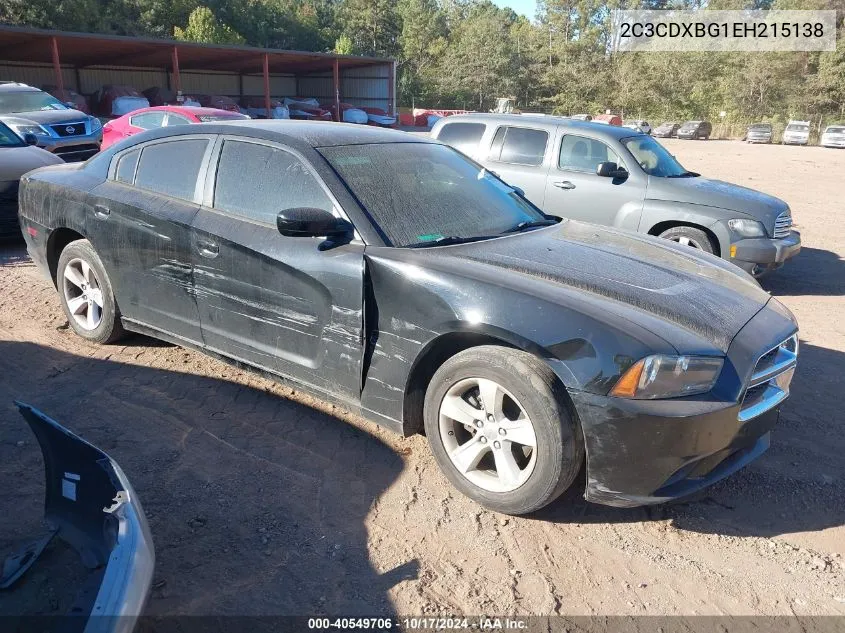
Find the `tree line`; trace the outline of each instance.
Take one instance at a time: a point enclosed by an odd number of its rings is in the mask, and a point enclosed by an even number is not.
[[[727,134],[749,122],[767,120],[780,127],[789,119],[813,120],[815,126],[845,119],[845,0],[540,0],[533,21],[485,0],[1,0],[0,23],[75,31],[172,38],[203,42],[392,57],[398,61],[398,105],[485,110],[493,107],[497,97],[513,97],[521,110],[561,114],[612,112],[656,122],[663,120],[709,119]],[[789,9],[836,9],[839,32],[837,50],[832,52],[724,53],[610,53],[610,12],[616,8]]]

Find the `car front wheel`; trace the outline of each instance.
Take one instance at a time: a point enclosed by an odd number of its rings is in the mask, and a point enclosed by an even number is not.
[[[446,361],[434,375],[427,390],[424,408],[425,431],[435,459],[452,484],[470,498],[493,510],[516,515],[532,512],[548,504],[565,491],[576,478],[584,457],[583,441],[580,429],[570,410],[565,390],[546,363],[526,352],[497,346],[480,346],[463,351]]]
[[[90,242],[86,240],[76,240],[65,247],[60,256],[57,269],[57,285],[62,305],[71,327],[79,336],[96,343],[111,343],[123,336],[124,332],[120,319],[120,314],[112,290],[111,283],[100,259]]]
[[[669,229],[660,234],[661,238],[672,240],[681,244],[713,254],[716,250],[710,237],[702,230],[687,226],[677,226]]]

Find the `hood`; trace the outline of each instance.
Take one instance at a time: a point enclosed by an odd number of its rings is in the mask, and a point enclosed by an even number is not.
[[[77,110],[70,109],[56,110],[52,110],[35,111],[9,114],[5,114],[0,117],[6,123],[50,125],[60,123],[65,123],[85,121],[89,118],[89,116]]]
[[[61,158],[47,151],[34,146],[0,148],[0,182],[13,181],[19,180],[22,175],[34,169],[50,165],[64,164]]]
[[[764,223],[768,230],[772,230],[776,217],[790,208],[785,202],[773,196],[748,188],[718,180],[713,180],[702,177],[675,178],[649,177],[646,199],[684,203],[713,207],[744,214]]]
[[[525,277],[529,277],[563,289],[593,293],[672,323],[702,338],[725,353],[732,339],[747,322],[766,305],[770,297],[753,279],[729,263],[669,241],[596,225],[565,220],[556,226],[505,238],[432,249],[424,251],[450,270],[460,271],[466,260],[494,268],[494,276],[500,283],[517,289],[526,288]]]

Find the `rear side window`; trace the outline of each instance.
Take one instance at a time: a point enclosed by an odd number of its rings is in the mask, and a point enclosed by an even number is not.
[[[134,185],[166,195],[187,200],[193,200],[198,176],[204,155],[208,145],[208,139],[189,139],[158,143],[147,146],[142,150]]]
[[[567,135],[562,139],[559,160],[559,168],[566,170],[582,171],[594,173],[599,163],[604,162],[613,162],[624,168],[624,164],[619,158],[616,153],[601,141],[575,135]]]
[[[500,127],[497,131],[492,144],[490,159],[507,163],[527,165],[541,165],[544,157],[548,140],[548,133],[542,130],[514,127]]]
[[[118,161],[115,173],[115,179],[120,182],[128,184],[132,184],[134,180],[135,172],[137,166],[140,153],[140,150],[135,150],[120,157]]]
[[[466,154],[473,154],[478,148],[486,127],[483,123],[456,122],[445,124],[441,129],[438,136],[438,140],[451,146]]]
[[[137,115],[130,118],[130,126],[137,127],[146,130],[155,129],[163,126],[166,112],[162,111],[152,112]]]
[[[333,212],[333,203],[314,175],[307,169],[300,159],[288,152],[275,147],[242,141],[226,141],[223,146],[218,167],[213,204],[215,208],[258,222],[275,226],[278,213],[286,209],[298,207],[318,208]],[[244,178],[249,175],[248,183]]]

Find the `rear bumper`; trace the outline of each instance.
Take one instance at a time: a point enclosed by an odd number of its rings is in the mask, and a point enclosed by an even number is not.
[[[793,231],[785,238],[780,239],[758,238],[740,240],[731,245],[731,249],[736,249],[730,261],[750,273],[756,270],[757,274],[779,268],[789,259],[798,254],[801,249],[801,240],[799,232]]]
[[[18,237],[20,234],[20,230],[18,218],[17,191],[16,185],[13,191],[0,192],[0,238]]]
[[[789,145],[807,145],[809,138],[804,138],[788,137],[784,136],[782,140],[782,144]]]

